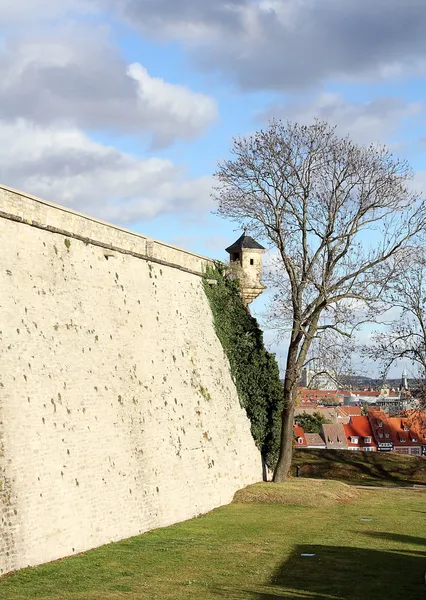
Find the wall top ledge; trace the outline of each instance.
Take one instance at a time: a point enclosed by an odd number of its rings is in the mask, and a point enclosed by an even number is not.
[[[56,234],[70,237],[112,250],[168,266],[178,268],[199,275],[205,274],[206,265],[214,263],[212,259],[129,230],[84,214],[67,207],[62,206],[10,187],[0,184],[0,218],[6,218]]]

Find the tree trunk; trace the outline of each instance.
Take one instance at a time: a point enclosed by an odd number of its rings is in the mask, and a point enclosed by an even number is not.
[[[291,465],[292,460],[293,442],[294,407],[293,395],[292,393],[290,398],[284,398],[284,408],[282,418],[281,440],[279,458],[274,472],[273,481],[276,483],[282,482],[287,478]]]
[[[282,415],[281,438],[279,456],[273,478],[273,482],[282,482],[287,478],[290,468],[292,459],[293,441],[294,407],[295,395],[299,374],[297,370],[297,364],[296,360],[297,352],[297,345],[290,344],[286,368],[286,373],[284,381],[284,406]]]

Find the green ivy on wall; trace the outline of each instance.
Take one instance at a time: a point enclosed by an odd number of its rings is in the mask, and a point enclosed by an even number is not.
[[[251,423],[252,434],[265,462],[273,470],[278,456],[281,414],[283,403],[283,390],[279,375],[279,369],[274,355],[264,349],[263,334],[255,318],[251,316],[240,297],[238,280],[226,277],[226,267],[221,263],[216,263],[215,268],[209,267],[204,278],[204,289],[209,300],[213,315],[215,330],[229,361],[241,404],[246,410]],[[216,280],[216,285],[209,284],[207,280]]]

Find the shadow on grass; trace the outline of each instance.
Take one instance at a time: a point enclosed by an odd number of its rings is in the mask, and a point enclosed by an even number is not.
[[[262,592],[252,591],[249,596],[254,600],[275,600],[279,598],[293,598],[297,600],[378,600],[399,600],[406,597],[415,600],[424,599],[424,577],[426,553],[415,551],[411,554],[402,553],[398,550],[392,551],[369,550],[358,548],[327,546],[302,546],[297,546],[292,556],[279,567],[269,583]],[[416,544],[417,537],[409,540]],[[302,554],[315,554],[304,558]],[[410,536],[396,536],[396,538],[402,538]],[[399,543],[406,540],[398,539]]]
[[[403,485],[424,484],[426,479],[426,461],[422,462],[422,458],[404,457],[382,453],[372,453],[356,452],[345,450],[297,450],[294,454],[293,470],[295,475],[296,465],[302,467],[300,474],[305,477],[316,477],[351,481],[355,480],[360,483],[382,485]]]
[[[426,546],[426,538],[393,533],[386,532],[366,531],[362,534],[370,537],[375,538],[383,539],[393,541],[398,543],[413,544],[424,546]],[[426,563],[425,565],[425,571],[426,569]]]

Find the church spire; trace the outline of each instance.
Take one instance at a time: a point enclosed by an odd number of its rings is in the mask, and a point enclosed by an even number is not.
[[[404,367],[402,374],[400,388],[400,390],[408,390],[408,386],[407,373],[405,368]]]

